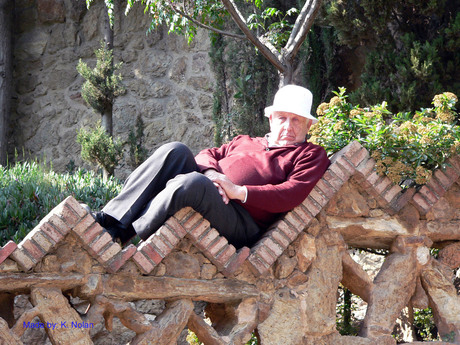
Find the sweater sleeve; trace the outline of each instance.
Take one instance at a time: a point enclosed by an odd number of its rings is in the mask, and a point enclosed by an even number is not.
[[[284,182],[275,185],[271,184],[261,185],[247,185],[248,194],[246,204],[249,207],[272,213],[281,213],[289,211],[300,204],[305,199],[329,166],[330,162],[325,151],[322,147],[314,145],[313,149],[308,151],[300,158],[296,161],[293,169]]]

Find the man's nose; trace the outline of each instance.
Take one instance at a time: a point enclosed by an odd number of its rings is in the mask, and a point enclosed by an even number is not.
[[[291,119],[287,119],[284,123],[284,129],[287,130],[291,130],[293,127],[293,123]]]

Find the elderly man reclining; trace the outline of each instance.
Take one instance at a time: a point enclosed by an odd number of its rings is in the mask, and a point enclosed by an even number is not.
[[[128,177],[120,194],[110,201],[101,211],[93,214],[97,222],[109,232],[113,239],[124,243],[137,234],[144,240],[154,233],[169,217],[182,208],[189,206],[201,214],[224,237],[237,248],[253,245],[273,222],[284,213],[299,205],[307,196],[328,167],[329,161],[324,149],[307,141],[306,137],[310,127],[317,119],[311,115],[312,93],[301,86],[287,85],[276,92],[273,105],[265,108],[265,115],[269,118],[270,132],[264,137],[237,136],[230,142],[219,147],[203,150],[195,157],[185,145],[176,142],[163,145]]]

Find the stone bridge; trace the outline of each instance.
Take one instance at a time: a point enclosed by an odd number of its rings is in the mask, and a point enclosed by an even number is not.
[[[11,241],[0,249],[0,344],[35,344],[24,334],[42,332],[45,342],[56,344],[176,344],[184,329],[191,329],[203,344],[246,344],[254,330],[261,345],[274,344],[350,345],[397,344],[391,335],[396,321],[406,307],[432,308],[439,333],[444,341],[436,344],[460,343],[460,298],[453,283],[454,272],[460,265],[460,156],[451,158],[446,169],[436,171],[428,184],[419,189],[402,189],[387,178],[376,175],[374,161],[359,143],[353,142],[333,157],[331,166],[305,201],[278,221],[253,248],[234,249],[200,214],[189,208],[180,210],[146,241],[123,248],[113,241],[73,197],[68,197],[47,216],[18,244]],[[341,336],[336,329],[337,291],[340,283],[368,304],[359,337]],[[350,248],[388,249],[389,253],[374,279],[350,255]],[[156,315],[140,306],[151,301],[161,302],[162,306]],[[13,303],[15,296],[23,296],[29,307],[17,311]],[[123,337],[113,336],[119,328],[127,329]],[[436,256],[431,255],[431,248],[440,249]]]

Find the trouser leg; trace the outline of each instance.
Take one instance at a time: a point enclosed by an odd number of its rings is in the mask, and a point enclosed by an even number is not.
[[[237,203],[232,201],[228,204],[224,203],[221,196],[211,180],[196,171],[191,173],[181,174],[170,180],[162,191],[147,205],[142,213],[137,220],[132,223],[133,227],[142,239],[146,239],[162,225],[168,217],[172,215],[183,207],[190,206],[208,220],[212,226],[232,244],[238,248],[247,245],[251,245],[260,237],[260,229],[249,214],[242,206]]]
[[[125,225],[129,225],[140,216],[138,215],[143,211],[145,206],[159,193],[164,189],[168,181],[177,175],[191,172],[197,170],[197,166],[192,153],[186,145],[177,142],[173,142],[162,146],[153,153],[147,160],[131,173],[118,196],[111,200],[102,210],[105,213],[119,221]]]

